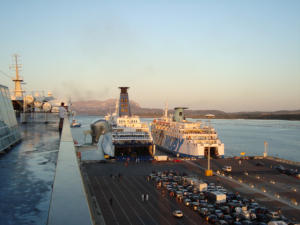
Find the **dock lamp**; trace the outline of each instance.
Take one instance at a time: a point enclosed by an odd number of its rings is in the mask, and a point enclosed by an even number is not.
[[[207,170],[205,170],[205,176],[212,176],[213,174],[213,172],[210,167],[210,144],[211,144],[209,140],[208,152],[208,161],[207,166],[208,164]],[[212,114],[208,114],[206,115],[205,115],[208,120],[208,127],[209,135],[209,139],[210,141],[211,139],[211,132],[210,119],[215,117],[216,116]]]

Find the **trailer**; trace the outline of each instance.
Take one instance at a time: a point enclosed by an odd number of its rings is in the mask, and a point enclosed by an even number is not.
[[[167,161],[168,160],[168,156],[166,155],[156,155],[158,156],[154,156],[154,159],[157,161]]]
[[[196,186],[197,187],[199,191],[207,191],[207,183],[205,183],[201,181],[197,183]]]
[[[226,194],[216,191],[212,191],[214,192],[208,192],[208,196],[207,196],[209,201],[215,203],[225,203],[226,201]]]

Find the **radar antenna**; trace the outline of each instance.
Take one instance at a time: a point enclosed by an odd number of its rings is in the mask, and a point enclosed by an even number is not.
[[[167,118],[168,116],[168,104],[167,100],[165,104],[164,117]]]

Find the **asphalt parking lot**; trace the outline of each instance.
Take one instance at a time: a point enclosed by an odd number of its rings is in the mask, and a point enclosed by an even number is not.
[[[300,170],[297,166],[281,163],[266,159],[256,160],[243,160],[240,165],[237,159],[213,159],[211,162],[213,171],[221,170],[226,165],[232,165],[232,171],[230,175],[234,180],[239,181],[238,183],[230,182],[230,180],[216,177],[205,178],[214,182],[221,182],[223,186],[229,190],[237,191],[242,195],[250,198],[254,198],[263,205],[274,210],[280,208],[285,216],[296,221],[300,221],[300,215],[299,205],[295,206],[291,201],[292,199],[299,203],[300,203],[300,179],[284,174],[279,173],[274,167],[278,165],[281,165],[288,169],[296,169]],[[202,167],[207,167],[207,162],[204,160],[191,161]],[[256,166],[257,162],[262,162],[264,166]],[[279,196],[278,201],[273,200]],[[290,203],[288,204],[290,205],[282,203],[284,202]],[[243,182],[240,185],[239,182]],[[244,173],[247,172],[247,175]]]
[[[158,189],[157,191],[151,182],[147,182],[146,177],[148,175],[154,170],[158,171],[161,170],[176,169],[182,171],[188,172],[185,164],[163,163],[158,163],[154,164],[148,163],[139,163],[141,164],[130,163],[127,167],[122,163],[119,162],[115,163],[108,163],[104,164],[96,163],[83,165],[83,169],[87,174],[92,193],[96,198],[104,218],[106,224],[171,224],[208,224],[205,220],[200,217],[197,213],[186,207],[182,203],[178,203],[175,199],[172,200],[162,195]],[[184,214],[184,218],[175,218],[172,214],[172,212],[177,209],[181,209]],[[141,194],[149,194],[149,201],[142,201]],[[117,177],[119,173],[121,173],[121,178]],[[95,222],[100,225],[100,220]]]
[[[214,182],[218,185],[223,185],[228,191],[238,192],[243,196],[256,199],[262,205],[274,210],[281,208],[284,215],[294,221],[300,221],[300,211],[297,209],[267,197],[261,191],[261,186],[265,187],[271,194],[276,192],[280,194],[281,198],[287,198],[291,197],[299,199],[300,185],[300,180],[280,173],[269,166],[277,164],[272,161],[263,161],[265,166],[256,166],[254,161],[248,160],[239,165],[237,160],[229,159],[212,160],[212,166],[214,170],[220,169],[225,165],[232,164],[232,176],[234,180],[243,179],[243,184],[229,180],[231,179],[216,176],[210,177],[204,177],[204,171],[199,167],[206,167],[207,163],[206,160],[187,161],[178,163],[170,162],[163,162],[151,163],[145,162],[138,164],[132,162],[126,167],[124,163],[120,162],[96,163],[86,163],[82,164],[82,170],[86,175],[85,180],[89,187],[91,197],[96,200],[97,205],[100,209],[106,224],[208,224],[198,213],[191,210],[175,200],[162,196],[161,192],[154,187],[152,183],[146,181],[146,176],[153,171],[162,171],[171,169],[192,175],[196,175],[202,178],[208,182]],[[181,209],[185,216],[181,219],[175,218],[171,213],[176,209]],[[149,201],[142,201],[141,194],[149,194]],[[244,186],[251,183],[255,184],[255,188],[251,189]],[[102,224],[98,214],[96,217],[96,224]],[[275,184],[270,183],[270,179],[275,179]],[[289,191],[295,187],[298,191]],[[248,175],[243,174],[246,168]],[[262,179],[255,178],[258,174]]]

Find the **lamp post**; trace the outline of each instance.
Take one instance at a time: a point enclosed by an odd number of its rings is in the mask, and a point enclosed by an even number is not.
[[[264,155],[263,153],[264,157],[267,157],[268,147],[268,142],[266,141],[264,141]]]
[[[207,176],[211,176],[213,175],[213,171],[210,168],[210,153],[211,137],[211,132],[210,119],[216,117],[212,114],[207,114],[206,116],[208,120],[208,138],[209,136],[208,143],[208,155],[207,159],[208,157],[207,170],[205,171],[205,175]]]

